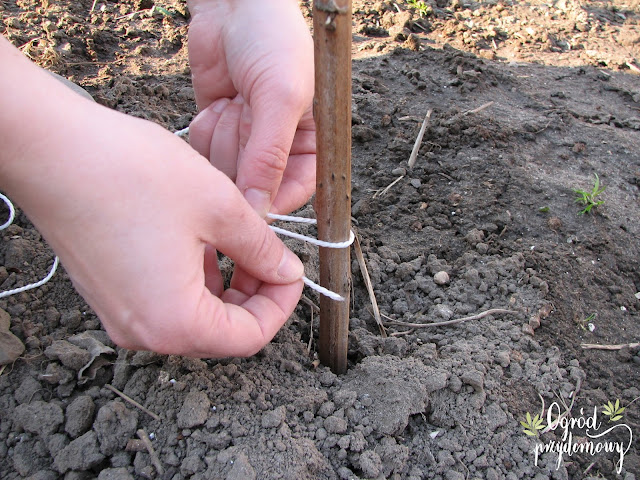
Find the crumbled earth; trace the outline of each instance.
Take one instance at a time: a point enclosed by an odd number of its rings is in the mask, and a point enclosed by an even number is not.
[[[200,360],[124,350],[114,345],[62,270],[43,287],[0,300],[0,471],[5,479],[383,479],[635,479],[640,469],[640,388],[640,240],[640,33],[638,0],[527,2],[452,0],[379,2],[354,0],[353,54],[353,218],[387,330],[380,334],[357,261],[353,263],[353,294],[348,373],[338,377],[316,362],[317,297],[311,291],[272,343],[250,359]],[[172,131],[186,127],[196,112],[186,49],[188,10],[176,0],[67,1],[4,0],[0,5],[3,35],[37,63],[83,86],[100,104],[159,123]],[[576,418],[617,398],[626,409],[621,420],[634,434],[622,466],[616,453],[575,453],[559,462],[557,452],[534,456],[535,439],[524,434],[520,421],[555,402]],[[0,289],[4,291],[41,279],[52,263],[52,252],[20,211],[14,224],[2,232],[0,247]],[[606,190],[596,198],[605,202],[580,216],[573,189],[591,190],[596,173]],[[305,261],[310,277],[317,271],[317,252],[309,246],[287,242]],[[451,325],[406,327],[393,322],[430,324],[473,316],[496,308],[499,312]],[[413,169],[407,163],[426,112],[431,112]],[[584,349],[583,344],[622,345],[614,350]],[[542,441],[561,440],[561,430],[543,433]],[[608,435],[621,442],[629,436],[619,428]],[[114,387],[141,405],[147,412],[114,392]],[[573,429],[577,441],[585,441],[585,430]],[[300,2],[310,22],[310,2]]]

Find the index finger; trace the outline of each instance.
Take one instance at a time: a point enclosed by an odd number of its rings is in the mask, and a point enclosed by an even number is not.
[[[277,194],[288,160],[291,147],[302,116],[307,106],[302,99],[295,100],[291,95],[284,94],[277,97],[276,101],[245,105],[240,132],[241,151],[239,157],[236,184],[248,202],[260,216],[265,217],[268,212]]]

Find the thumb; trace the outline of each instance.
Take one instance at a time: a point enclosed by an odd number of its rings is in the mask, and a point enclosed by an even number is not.
[[[230,179],[220,172],[216,171],[218,185],[224,187],[213,192],[209,212],[217,212],[208,219],[208,234],[204,240],[229,257],[240,267],[250,275],[268,284],[288,284],[299,280],[304,274],[303,264],[295,254],[290,251],[242,196]],[[220,209],[220,205],[227,205],[228,208]]]

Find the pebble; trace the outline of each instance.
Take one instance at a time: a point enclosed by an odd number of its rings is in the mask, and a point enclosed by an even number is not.
[[[195,99],[195,95],[194,90],[192,87],[182,87],[184,88],[180,89],[177,95],[180,98],[184,100],[193,100]]]
[[[198,472],[203,471],[205,467],[204,463],[201,458],[197,455],[192,454],[183,459],[180,466],[180,472],[184,477],[188,477]]]
[[[357,399],[357,392],[350,390],[340,390],[335,393],[333,397],[334,403],[338,405],[341,408],[345,408],[349,407],[353,405]]]
[[[449,283],[450,279],[449,274],[445,271],[439,271],[434,275],[433,279],[436,284],[441,285],[445,285]]]
[[[129,409],[120,399],[109,401],[98,410],[92,431],[96,433],[100,446],[100,452],[106,455],[111,455],[124,449],[129,439],[135,436],[138,423],[138,410]]]
[[[31,402],[35,400],[42,400],[42,386],[35,378],[31,377],[26,377],[22,382],[16,389],[14,395],[15,401],[19,404],[25,404]]]

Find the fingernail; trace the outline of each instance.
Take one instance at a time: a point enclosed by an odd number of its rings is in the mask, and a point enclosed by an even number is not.
[[[301,278],[304,273],[304,266],[298,257],[286,247],[277,271],[279,277],[286,282],[292,282]]]
[[[227,98],[223,98],[215,101],[211,104],[210,108],[216,113],[222,113],[230,102],[232,102]]]
[[[245,191],[244,196],[247,201],[258,214],[263,218],[265,218],[271,206],[271,196],[270,192],[258,189],[250,188]]]

